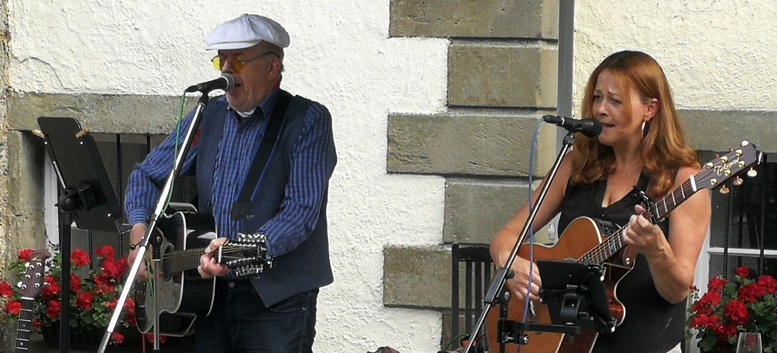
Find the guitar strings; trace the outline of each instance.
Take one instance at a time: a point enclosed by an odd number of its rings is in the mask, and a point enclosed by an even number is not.
[[[605,235],[605,240],[581,256],[577,261],[586,260],[598,264],[603,263],[624,247],[622,237],[613,235],[621,233],[627,226],[619,226],[619,228],[613,232]],[[662,215],[660,209],[669,210],[667,205],[668,199],[671,195],[674,204],[672,210],[679,205],[676,201],[675,193],[679,191],[681,197],[680,204],[695,193],[691,187],[690,179],[683,183],[680,187],[673,191],[668,195],[655,203],[655,209],[661,217],[665,216],[668,211]],[[713,170],[705,168],[693,177],[703,179]],[[647,210],[639,215],[649,219],[651,216],[650,210]],[[610,251],[610,249],[617,249],[617,251]]]
[[[199,259],[200,256],[203,255],[205,248],[198,248],[192,249],[180,250],[172,253],[168,253],[163,256],[163,260],[174,260],[184,258],[195,258]],[[245,251],[250,249],[232,246],[222,247],[222,254],[238,254]]]
[[[164,254],[162,259],[168,265],[162,266],[173,273],[175,273],[191,269],[192,269],[198,265],[201,257],[204,252],[205,248],[197,248],[193,249],[190,249],[175,251],[171,253]],[[243,253],[247,250],[252,250],[250,248],[235,246],[226,245],[222,246],[221,255],[231,255]],[[255,257],[263,261],[265,260],[258,256]]]

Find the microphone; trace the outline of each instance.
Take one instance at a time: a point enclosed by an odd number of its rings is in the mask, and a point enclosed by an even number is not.
[[[235,87],[235,83],[234,79],[232,75],[228,73],[224,73],[218,78],[210,81],[199,83],[195,85],[190,86],[186,88],[185,92],[197,92],[206,93],[216,89],[221,89],[224,91],[229,91]]]
[[[566,118],[562,116],[547,115],[542,118],[545,122],[554,124],[563,127],[570,132],[582,132],[586,137],[592,138],[601,134],[603,128],[600,122],[592,118],[580,119]]]

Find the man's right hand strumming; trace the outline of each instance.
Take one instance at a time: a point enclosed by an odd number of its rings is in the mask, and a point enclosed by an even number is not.
[[[147,226],[143,223],[138,223],[132,226],[130,233],[130,249],[129,253],[127,257],[128,264],[131,266],[135,261],[140,249],[140,244],[147,231]],[[146,264],[144,260],[140,266],[135,280],[140,280],[142,281],[148,279],[148,274],[146,268]],[[147,255],[151,249],[150,246],[146,253]]]

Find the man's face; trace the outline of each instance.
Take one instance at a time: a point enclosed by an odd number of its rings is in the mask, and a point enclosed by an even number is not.
[[[275,52],[271,47],[264,42],[249,48],[233,50],[220,50],[218,54],[222,73],[231,73],[235,80],[235,88],[226,93],[227,100],[234,109],[242,112],[249,111],[259,105],[264,98],[270,93],[279,80],[281,69],[280,54]]]

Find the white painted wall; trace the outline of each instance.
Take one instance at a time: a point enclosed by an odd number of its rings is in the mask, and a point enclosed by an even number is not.
[[[282,0],[268,1],[235,0],[227,2],[194,0],[147,1],[133,0],[9,0],[10,57],[9,78],[11,89],[24,92],[178,95],[187,85],[218,77],[209,60],[215,54],[204,49],[204,38],[217,24],[247,12],[264,14],[282,23],[291,35],[291,45],[287,50],[283,88],[326,104],[333,116],[339,163],[331,182],[329,208],[330,236],[335,283],[321,290],[315,351],[322,352],[366,352],[387,344],[405,353],[438,351],[440,339],[441,318],[440,313],[384,308],[382,302],[382,250],[385,244],[439,244],[442,236],[444,179],[437,177],[386,175],[386,145],[387,115],[393,112],[432,113],[443,110],[446,98],[447,39],[388,38],[389,1]]]
[[[662,66],[672,87],[676,105],[684,109],[705,108],[745,110],[777,110],[777,49],[774,43],[774,35],[777,31],[777,3],[770,0],[724,0],[645,1],[577,0],[575,4],[575,91],[578,108],[584,86],[590,73],[601,60],[611,53],[624,49],[641,50],[653,56]]]

